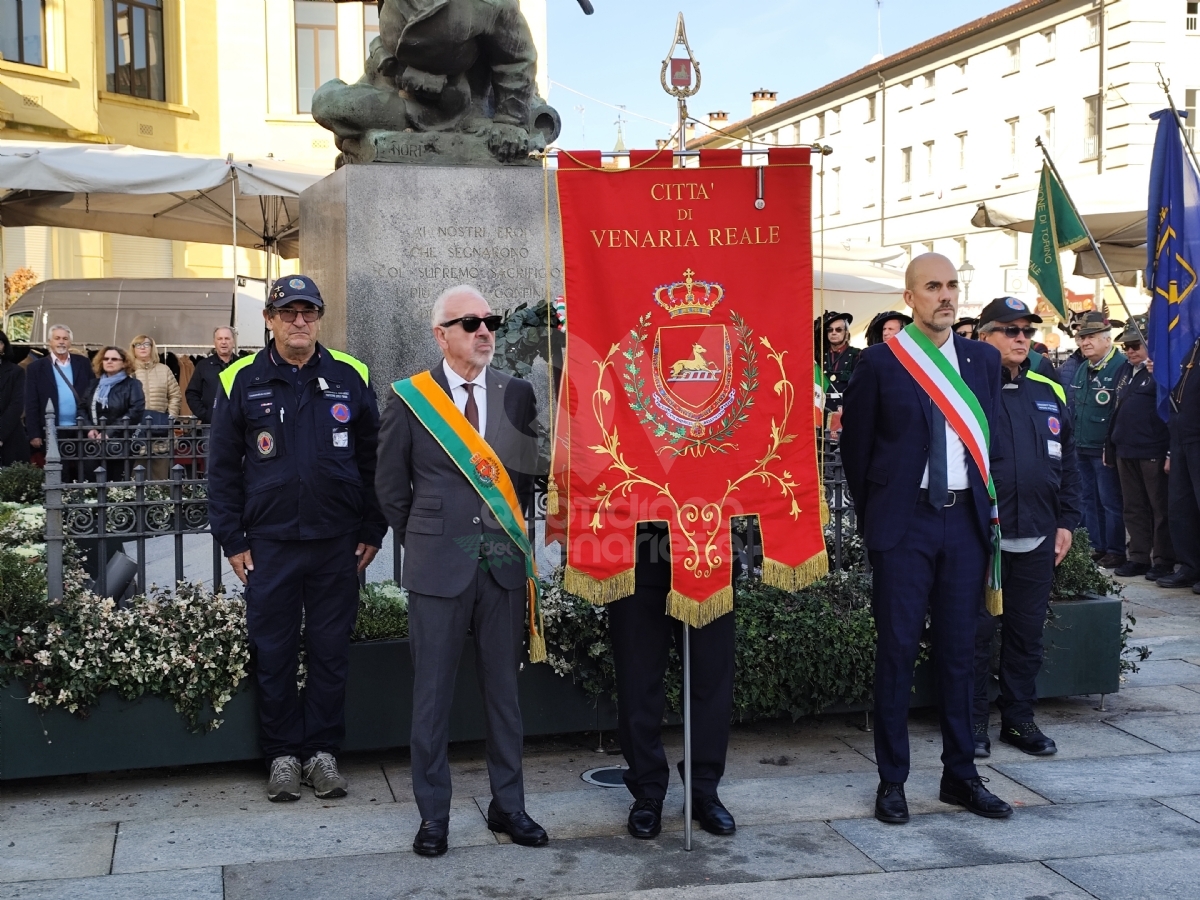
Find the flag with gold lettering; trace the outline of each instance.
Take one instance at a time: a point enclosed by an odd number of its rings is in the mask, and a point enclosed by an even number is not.
[[[601,604],[633,593],[637,523],[667,522],[672,576],[667,611],[680,620],[699,627],[732,610],[733,517],[757,515],[761,531],[764,581],[791,591],[827,573],[811,399],[812,331],[811,168],[808,149],[774,148],[765,167],[742,166],[742,151],[702,151],[699,168],[673,168],[671,151],[633,152],[628,169],[602,169],[599,153],[560,153],[557,180],[563,235],[566,299],[570,309],[566,372],[558,417],[555,469],[561,517],[567,522],[566,589]]]

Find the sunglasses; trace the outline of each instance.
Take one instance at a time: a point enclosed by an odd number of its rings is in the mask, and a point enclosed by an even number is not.
[[[1131,341],[1123,344],[1123,349],[1127,351],[1141,351],[1143,344],[1139,341]]]
[[[277,308],[274,313],[285,323],[290,324],[296,321],[297,316],[302,316],[304,323],[312,323],[316,321],[320,318],[321,312],[319,309],[306,309],[302,310],[291,308]]]
[[[1008,338],[1014,339],[1023,334],[1027,339],[1032,340],[1037,333],[1037,329],[1033,327],[1026,327],[1022,328],[1014,325],[1009,325],[1002,328],[997,327],[989,330],[993,332],[997,332],[1001,333]]]
[[[499,315],[491,315],[484,317],[470,315],[457,318],[441,323],[441,327],[448,328],[456,324],[460,325],[467,333],[475,333],[481,325],[485,325],[489,332],[496,333],[503,321],[503,317]]]
[[[103,362],[124,362],[124,358],[117,356],[103,356]]]

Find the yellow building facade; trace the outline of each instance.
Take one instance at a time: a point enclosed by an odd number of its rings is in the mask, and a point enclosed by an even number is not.
[[[377,32],[377,4],[372,0],[364,3],[327,0],[0,0],[0,140],[126,144],[155,150],[246,158],[271,157],[331,170],[337,153],[331,134],[313,121],[307,105],[317,85],[334,77],[353,82],[362,74],[367,47]],[[234,250],[226,246],[166,241],[57,228],[1,228],[3,274],[28,266],[40,279],[106,277],[226,277],[235,274]],[[546,0],[522,0],[539,49],[539,84],[545,96]],[[236,273],[262,279],[266,275],[264,254],[239,248],[236,259]]]

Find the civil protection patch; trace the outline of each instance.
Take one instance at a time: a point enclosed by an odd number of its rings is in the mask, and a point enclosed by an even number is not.
[[[275,445],[273,435],[268,431],[263,431],[258,434],[256,441],[260,456],[267,457],[274,455]]]
[[[343,403],[336,403],[331,406],[330,412],[334,419],[343,424],[348,422],[351,418],[351,414],[348,406]]]
[[[1027,308],[1023,302],[1016,298],[1008,297],[1006,300],[1006,305],[1011,309],[1023,311],[1027,311]]]
[[[1047,425],[1052,434],[1057,435],[1061,432],[1061,424],[1058,418],[1050,415],[1047,420]]]

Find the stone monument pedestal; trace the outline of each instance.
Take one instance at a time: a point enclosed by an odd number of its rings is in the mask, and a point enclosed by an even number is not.
[[[319,286],[327,307],[321,329],[322,344],[354,354],[369,366],[372,384],[383,402],[388,384],[428,368],[442,358],[430,331],[433,302],[444,289],[461,284],[473,285],[486,297],[494,312],[504,313],[523,303],[534,307],[547,295],[547,270],[551,297],[562,294],[562,251],[554,178],[532,167],[459,167],[376,163],[344,166],[301,194],[301,267]],[[550,235],[547,255],[547,188]]]

